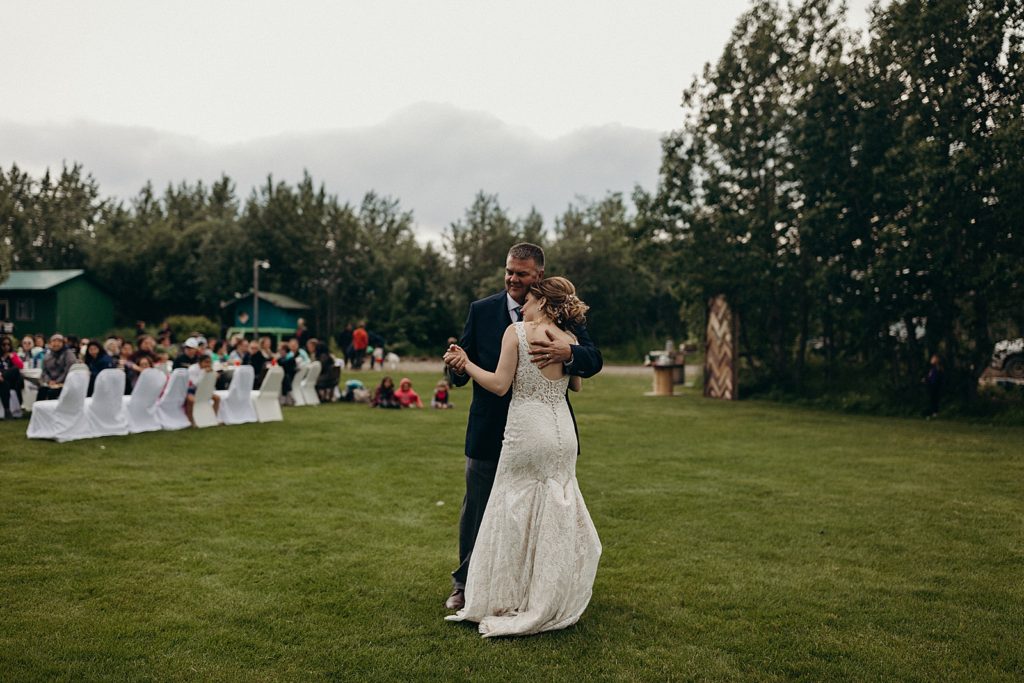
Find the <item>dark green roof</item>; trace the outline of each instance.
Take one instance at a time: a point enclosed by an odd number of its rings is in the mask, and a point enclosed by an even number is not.
[[[260,291],[258,295],[260,299],[264,300],[281,309],[304,310],[312,308],[286,295],[277,293]],[[241,295],[232,300],[222,303],[220,307],[224,308],[246,299],[251,298],[251,292],[247,295]]]
[[[46,290],[83,275],[85,271],[81,269],[61,270],[12,271],[9,276],[0,286],[0,290]]]

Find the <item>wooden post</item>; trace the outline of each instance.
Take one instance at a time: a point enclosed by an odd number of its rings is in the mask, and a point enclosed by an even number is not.
[[[708,301],[703,393],[705,397],[733,400],[738,399],[738,317],[732,312],[724,295],[717,295]]]

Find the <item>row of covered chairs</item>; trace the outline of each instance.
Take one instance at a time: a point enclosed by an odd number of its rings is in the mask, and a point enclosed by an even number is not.
[[[80,439],[162,430],[177,430],[192,426],[185,412],[189,381],[187,369],[179,368],[166,375],[160,369],[152,368],[143,371],[130,395],[124,395],[125,376],[122,368],[105,369],[97,375],[92,398],[88,396],[89,372],[69,371],[59,399],[34,402],[27,438],[50,439],[62,442]],[[253,391],[254,373],[252,366],[240,366],[235,370],[228,390],[215,391],[215,373],[205,373],[196,388],[192,419],[197,427],[283,420],[279,396],[284,372],[279,366],[268,371],[260,390]],[[219,410],[215,413],[212,400],[215,393],[220,397]]]
[[[317,381],[322,371],[322,365],[320,361],[314,361],[298,368],[293,378],[291,392],[292,401],[294,406],[319,405],[320,401],[316,386]]]

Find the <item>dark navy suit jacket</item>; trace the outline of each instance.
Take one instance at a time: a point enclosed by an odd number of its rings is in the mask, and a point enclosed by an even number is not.
[[[508,309],[506,291],[472,302],[460,343],[469,359],[484,370],[495,372],[499,360],[503,334],[512,321]],[[488,391],[474,382],[472,403],[470,407],[465,446],[465,452],[468,457],[481,460],[495,461],[499,458],[512,391],[500,397]],[[584,326],[569,329],[577,338],[578,344],[572,346],[573,363],[565,369],[570,374],[586,378],[595,375],[603,367],[603,359]],[[463,386],[469,381],[469,376],[450,372],[450,380],[456,386]]]

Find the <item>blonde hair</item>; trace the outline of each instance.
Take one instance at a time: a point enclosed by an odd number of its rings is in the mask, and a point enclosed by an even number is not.
[[[586,321],[585,314],[590,308],[576,296],[575,286],[565,277],[554,276],[535,282],[530,288],[530,293],[535,297],[544,301],[540,309],[560,327],[564,329],[568,326],[582,325]]]

